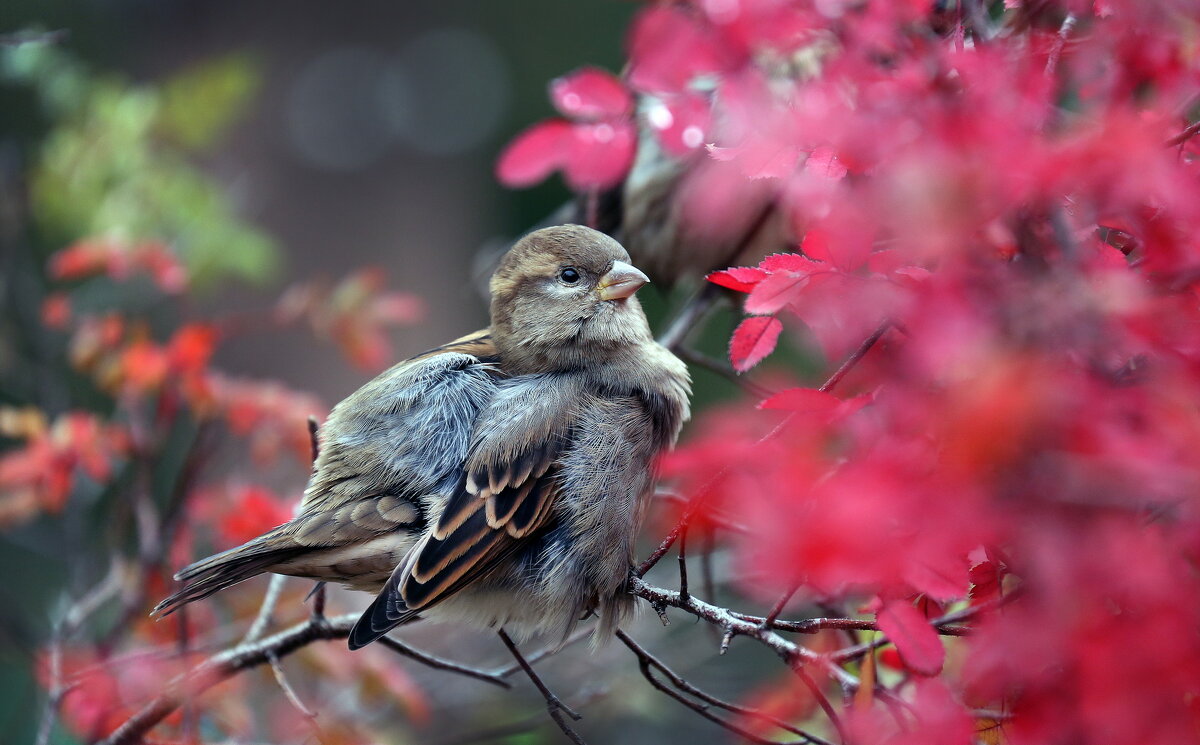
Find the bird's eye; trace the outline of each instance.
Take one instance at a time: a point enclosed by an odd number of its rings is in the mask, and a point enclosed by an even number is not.
[[[571,285],[575,284],[582,278],[578,270],[572,267],[566,267],[560,271],[559,278],[563,283]]]

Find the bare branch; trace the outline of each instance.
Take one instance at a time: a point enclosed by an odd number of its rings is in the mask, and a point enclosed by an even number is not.
[[[682,347],[675,350],[676,355],[685,362],[703,368],[732,382],[748,394],[755,397],[764,399],[770,397],[774,392],[757,384],[740,375],[727,363],[686,347]]]
[[[381,645],[400,654],[411,658],[430,668],[448,671],[508,689],[512,686],[503,679],[503,673],[488,672],[469,667],[413,648],[394,638],[386,636],[377,640]]]
[[[1168,147],[1174,147],[1181,146],[1198,133],[1200,133],[1200,120],[1190,125],[1181,132],[1167,140],[1165,144]]]
[[[823,392],[830,392],[869,351],[893,325],[892,321],[886,320],[851,353],[835,371],[817,390]]]
[[[258,640],[265,634],[271,624],[274,611],[287,579],[286,575],[272,575],[266,593],[255,618],[242,640],[242,644],[250,643]]]
[[[819,745],[833,745],[826,740],[761,711],[736,705],[716,697],[696,687],[631,638],[619,628],[615,635],[637,656],[642,674],[652,686],[692,709],[705,718],[750,741],[762,745],[779,745],[779,741],[767,739],[741,727],[736,724],[713,713],[710,708],[714,706],[744,717],[758,719],[803,738],[792,742],[804,742]],[[674,688],[667,687],[652,672],[656,669],[670,681]],[[690,699],[685,693],[699,700]]]
[[[519,649],[506,632],[501,628],[497,632],[505,645],[529,678],[544,698],[549,715],[567,737],[577,745],[586,745],[585,741],[567,723],[562,716],[564,712],[573,719],[577,721],[582,717],[564,703],[552,692],[547,687],[521,653]]]
[[[588,638],[594,633],[594,627],[589,626],[575,630],[562,644],[547,647],[531,655],[525,656],[525,659],[531,666],[560,652],[564,649]],[[516,672],[522,670],[519,664],[515,663],[507,667],[497,670],[492,673],[496,677],[505,678],[509,677]]]
[[[164,692],[151,701],[102,741],[99,745],[128,745],[142,741],[148,732],[187,701],[221,682],[246,670],[281,659],[315,641],[345,639],[358,618],[357,614],[350,614],[328,619],[310,619],[261,640],[231,648],[210,657],[191,670],[167,683]],[[508,687],[508,683],[497,676],[486,672],[440,661],[434,667],[459,673],[503,687]],[[408,655],[426,664],[431,658],[421,652],[421,656]]]

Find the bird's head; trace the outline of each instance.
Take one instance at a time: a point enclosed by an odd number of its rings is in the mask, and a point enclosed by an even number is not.
[[[505,366],[521,372],[539,372],[576,367],[590,360],[604,360],[624,345],[638,344],[651,340],[648,324],[634,293],[650,280],[629,262],[629,255],[617,241],[598,231],[578,225],[563,225],[535,231],[521,239],[502,259],[491,281],[491,321],[493,337]]]

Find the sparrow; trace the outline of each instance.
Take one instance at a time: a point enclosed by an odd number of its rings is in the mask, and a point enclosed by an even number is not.
[[[690,379],[685,364],[654,340],[635,294],[648,280],[617,241],[588,227],[564,225],[531,232],[507,251],[490,282],[490,326],[395,365],[337,404],[320,430],[320,450],[296,517],[244,545],[191,564],[175,576],[185,584],[154,610],[161,615],[264,572],[335,582],[377,594],[348,637],[351,650],[363,647],[418,615],[502,629],[521,639],[548,633],[565,639],[579,619],[595,612],[606,637],[633,608],[633,597],[625,592],[638,533],[653,486],[655,457],[673,445],[689,412]]]

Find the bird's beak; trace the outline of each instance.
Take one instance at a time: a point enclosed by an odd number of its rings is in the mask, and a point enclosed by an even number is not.
[[[600,278],[597,288],[601,300],[608,301],[628,298],[644,285],[650,282],[648,276],[630,264],[620,261],[616,261],[608,272]]]

